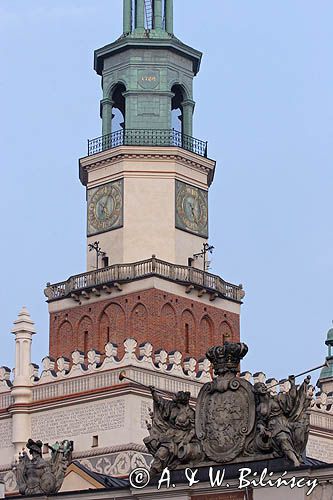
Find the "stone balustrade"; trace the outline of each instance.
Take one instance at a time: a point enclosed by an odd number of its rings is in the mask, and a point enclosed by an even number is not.
[[[245,293],[241,285],[236,285],[226,282],[220,277],[190,266],[181,266],[158,259],[154,255],[150,259],[128,264],[117,264],[104,268],[76,275],[63,282],[52,284],[48,283],[44,293],[49,302],[62,299],[67,297],[79,302],[81,298],[89,298],[90,294],[99,296],[102,292],[107,295],[115,288],[122,291],[122,285],[140,279],[153,276],[177,283],[187,287],[187,293],[193,288],[197,288],[202,292],[203,290],[209,294],[212,301],[217,297],[224,298],[238,302],[241,302],[244,297]]]

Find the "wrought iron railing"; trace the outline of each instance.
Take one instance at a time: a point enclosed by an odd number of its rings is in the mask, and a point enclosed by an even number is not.
[[[168,146],[179,147],[197,154],[201,156],[207,157],[207,142],[200,140],[184,134],[174,129],[170,130],[166,129],[148,130],[140,129],[128,129],[117,131],[88,141],[88,156],[90,156],[115,147],[124,145],[129,146]]]
[[[232,300],[239,302],[244,298],[244,292],[241,285],[235,285],[227,282],[218,276],[203,271],[193,267],[177,265],[153,257],[150,259],[129,264],[117,264],[107,267],[73,276],[66,281],[54,284],[48,284],[44,292],[49,301],[69,297],[74,294],[91,289],[101,287],[115,283],[124,283],[152,276],[160,277],[187,286],[192,285]]]

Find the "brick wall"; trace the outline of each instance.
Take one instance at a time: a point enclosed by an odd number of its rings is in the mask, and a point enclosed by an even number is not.
[[[65,356],[70,357],[71,352],[77,348],[83,352],[93,348],[103,352],[105,344],[109,341],[118,344],[121,350],[123,341],[130,337],[135,338],[138,344],[149,341],[155,349],[163,348],[167,351],[177,350],[195,357],[199,359],[204,356],[208,347],[220,344],[225,340],[239,341],[240,329],[238,314],[227,312],[210,305],[154,289],[144,291],[90,304],[75,305],[73,301],[73,308],[50,314],[50,356],[55,357]]]

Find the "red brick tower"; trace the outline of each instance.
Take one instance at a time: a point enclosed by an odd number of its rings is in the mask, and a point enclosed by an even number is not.
[[[95,70],[102,78],[103,97],[101,101],[102,136],[89,142],[88,155],[80,160],[80,179],[87,191],[87,271],[63,282],[47,286],[45,293],[48,299],[50,316],[50,357],[68,356],[76,348],[86,353],[91,347],[103,352],[108,341],[121,345],[126,338],[133,337],[140,343],[148,341],[155,347],[169,351],[178,350],[198,358],[204,355],[207,347],[228,340],[239,340],[239,322],[242,288],[226,282],[218,276],[208,273],[202,264],[206,260],[193,257],[208,248],[208,191],[214,177],[215,161],[207,157],[207,143],[193,137],[192,127],[194,106],[192,91],[194,76],[198,73],[202,54],[179,41],[173,34],[172,0],[164,0],[149,16],[144,9],[144,2],[136,1],[134,10],[131,2],[124,2],[124,31],[119,40],[95,51]]]

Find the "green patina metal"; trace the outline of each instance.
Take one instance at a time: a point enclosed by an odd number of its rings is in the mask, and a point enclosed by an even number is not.
[[[327,336],[327,338],[325,342],[325,343],[328,347],[328,355],[326,358],[328,365],[329,366],[322,368],[319,380],[321,381],[333,378],[333,328],[332,328],[328,331]]]
[[[172,109],[181,109],[182,134],[193,136],[193,114],[195,104],[193,100],[193,78],[199,71],[202,53],[182,43],[173,33],[173,0],[123,0],[123,34],[117,41],[95,51],[94,68],[102,78],[103,98],[101,102],[102,134],[110,134],[112,130],[112,114],[115,108],[120,109],[124,115],[124,128],[129,129],[172,129]]]

